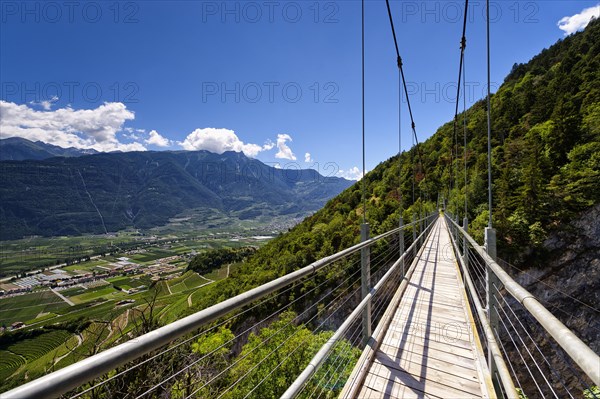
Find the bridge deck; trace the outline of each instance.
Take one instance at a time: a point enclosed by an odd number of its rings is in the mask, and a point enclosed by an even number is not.
[[[445,220],[440,217],[427,241],[389,327],[375,353],[359,393],[358,398],[478,398],[489,397],[490,379],[482,364],[484,359],[465,294]]]

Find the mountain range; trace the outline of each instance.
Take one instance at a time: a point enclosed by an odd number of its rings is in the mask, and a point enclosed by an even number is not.
[[[39,141],[34,142],[20,137],[12,137],[4,139],[0,139],[0,161],[13,160],[17,161],[22,160],[42,160],[54,157],[76,157],[84,155],[94,154],[99,153],[93,149],[79,149],[71,147],[65,148],[49,144]]]
[[[351,181],[336,177],[325,177],[313,170],[290,170],[273,168],[235,151],[217,154],[206,151],[190,151],[170,152],[153,152],[103,153],[74,157],[55,157],[42,160],[0,161],[0,240],[8,240],[33,235],[47,236],[113,232],[130,227],[143,229],[163,225],[179,213],[196,208],[208,208],[236,214],[240,219],[247,219],[260,215],[260,208],[273,210],[277,213],[302,217],[319,209],[330,199],[351,185]]]

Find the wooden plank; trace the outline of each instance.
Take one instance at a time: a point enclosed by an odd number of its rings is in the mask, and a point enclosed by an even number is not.
[[[457,282],[448,283],[437,281],[423,281],[418,284],[410,285],[412,286],[407,287],[407,293],[412,296],[417,292],[421,295],[426,295],[445,294],[453,296],[457,296],[460,295],[460,291],[455,286]]]
[[[463,318],[457,317],[457,315],[447,312],[443,313],[437,312],[430,314],[427,312],[417,312],[409,316],[407,315],[399,315],[393,318],[393,324],[400,326],[411,324],[419,325],[428,324],[432,324],[437,329],[443,329],[448,332],[453,332],[458,330],[471,333],[473,326],[466,322]]]
[[[462,336],[466,333],[472,333],[471,327],[464,318],[461,318],[449,311],[443,313],[435,311],[431,313],[427,312],[417,312],[407,315],[401,315],[394,317],[391,324],[395,329],[400,330],[406,326],[406,328],[410,328],[411,326],[422,327],[425,325],[431,325],[431,330],[435,331],[442,330],[442,332],[449,336]],[[471,337],[468,338],[470,341]]]
[[[461,299],[461,294],[459,290],[455,287],[436,287],[432,289],[430,288],[425,289],[412,286],[407,288],[406,293],[408,295],[411,297],[429,297],[433,296],[448,297],[448,299],[459,300]],[[453,283],[456,284],[456,281]]]
[[[454,262],[438,262],[437,264],[433,263],[429,265],[419,264],[419,269],[415,270],[414,279],[416,281],[424,278],[427,279],[434,279],[445,280],[450,281],[456,279],[456,275],[448,268],[445,267],[448,265],[452,265]]]
[[[406,309],[407,310],[418,306],[426,308],[426,309],[431,307],[437,309],[443,310],[450,309],[454,310],[461,314],[464,319],[465,315],[465,311],[462,303],[451,299],[448,302],[443,295],[436,295],[429,298],[422,295],[413,295],[406,298],[412,298],[412,303],[408,303],[401,306],[397,309],[396,313],[399,313]]]
[[[446,295],[434,295],[430,297],[423,295],[411,295],[407,297],[412,299],[411,303],[404,304],[397,309],[396,313],[402,312],[405,308],[409,310],[417,305],[427,308],[431,307],[438,308],[444,310],[448,308],[453,309],[457,311],[465,318],[465,312],[463,303],[456,299],[450,298]]]
[[[403,306],[397,310],[396,315],[398,315],[397,319],[401,318],[402,316],[407,317],[412,314],[421,313],[425,312],[427,314],[436,312],[445,313],[453,316],[460,320],[466,321],[466,318],[464,310],[462,307],[446,306],[435,303],[427,303],[420,301],[416,301],[408,306]]]
[[[463,349],[467,352],[458,351],[463,354],[463,356],[475,359],[473,352],[473,347],[470,342],[462,341],[451,342],[446,340],[442,337],[434,339],[430,337],[424,337],[414,334],[407,334],[407,335],[396,333],[389,335],[384,339],[382,343],[390,346],[394,346],[401,348],[405,345],[415,343],[427,348],[432,347],[447,352],[454,353],[458,350]],[[470,356],[464,353],[470,353]]]
[[[420,305],[416,304],[413,309],[400,309],[393,317],[393,323],[397,323],[402,325],[410,323],[414,319],[426,320],[429,322],[434,322],[439,321],[438,325],[444,322],[449,323],[453,323],[463,325],[468,325],[467,320],[464,314],[464,310],[455,308],[443,308],[432,306],[431,308],[426,305]]]
[[[383,395],[367,386],[363,386],[358,396],[358,398],[363,399],[372,399],[383,398]]]
[[[455,287],[456,276],[452,277],[447,277],[433,276],[430,274],[425,275],[421,275],[417,273],[411,280],[412,284],[408,287],[412,288],[417,287],[430,287],[434,284],[438,284],[450,288],[455,289],[458,287]]]
[[[391,335],[384,338],[382,344],[399,348],[400,349],[412,345],[418,345],[425,348],[434,348],[438,350],[465,357],[475,359],[473,352],[471,347],[467,348],[459,345],[452,345],[446,342],[441,342],[430,339],[420,339],[417,337],[409,335],[405,337],[399,336],[391,336]]]
[[[405,361],[398,363],[391,359],[381,352],[377,352],[375,361],[387,368],[397,370],[415,376],[420,376],[420,380],[434,381],[449,387],[451,387],[460,391],[464,391],[476,396],[481,394],[481,391],[476,370],[471,370],[462,368],[460,369],[455,368],[455,374],[429,366],[429,357],[423,362],[417,362]]]
[[[430,396],[451,399],[481,398],[481,394],[475,394],[446,385],[446,381],[440,382],[427,379],[418,380],[411,374],[401,370],[387,368],[376,360],[372,365],[370,373],[374,378],[365,380],[365,384],[374,390],[381,392],[388,393],[393,396],[401,398],[407,387],[414,391],[421,392]]]
[[[428,357],[441,361],[452,364],[458,367],[475,370],[476,368],[473,357],[467,356],[470,355],[466,352],[464,357],[459,353],[452,353],[433,347],[426,347],[412,342],[411,345],[406,345],[401,349],[408,354],[406,356],[412,356],[412,354],[422,355],[427,350]],[[393,355],[398,352],[398,347],[382,344],[379,351]]]
[[[393,395],[389,392],[381,392],[374,389],[365,384],[357,397],[359,399],[442,399],[442,398],[425,393],[421,391],[415,390],[405,386],[400,386],[395,390],[395,394]],[[378,376],[370,375],[366,378],[379,378]]]
[[[429,332],[427,335],[427,330],[422,330],[422,328],[402,329],[403,330],[394,329],[391,325],[388,334],[391,333],[390,338],[393,340],[400,341],[403,337],[407,337],[407,340],[411,340],[416,342],[437,343],[440,345],[446,345],[463,348],[472,352],[473,346],[470,341],[471,340],[460,339],[455,336],[451,335],[443,330],[436,333]]]
[[[430,394],[427,394],[423,391],[400,384],[396,381],[391,381],[386,378],[379,376],[375,374],[369,373],[366,378],[363,388],[363,392],[365,392],[369,395],[368,398],[387,399],[421,398],[442,399],[441,397]],[[358,399],[363,399],[363,396],[358,396]]]
[[[414,275],[412,279],[413,283],[417,284],[421,282],[432,282],[439,281],[445,283],[449,285],[456,280],[456,275],[445,275],[440,273],[440,267],[447,268],[447,266],[452,265],[452,263],[448,263],[448,265],[439,265],[434,268],[438,270],[426,270],[424,269],[416,270]]]

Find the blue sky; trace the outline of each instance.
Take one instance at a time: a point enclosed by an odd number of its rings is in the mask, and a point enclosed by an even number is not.
[[[312,167],[324,174],[355,176],[361,162],[360,1],[242,1],[167,2],[157,1],[24,2],[2,1],[0,30],[1,137],[20,136],[64,146],[93,147],[100,150],[165,150],[198,149],[242,151],[267,163],[278,163],[284,167]],[[453,117],[463,6],[462,1],[391,1],[419,139],[424,140]],[[597,1],[492,1],[492,85],[499,85],[515,62],[524,62],[562,37],[585,26],[585,22],[600,9]],[[366,145],[368,171],[398,151],[398,75],[392,38],[384,0],[366,2]],[[485,90],[485,1],[470,1],[466,59],[469,105],[483,97]],[[403,109],[403,149],[409,148],[411,137],[405,105]]]

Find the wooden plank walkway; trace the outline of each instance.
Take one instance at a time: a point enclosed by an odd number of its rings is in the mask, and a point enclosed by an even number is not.
[[[491,384],[471,314],[445,220],[440,217],[431,232],[388,329],[374,356],[357,398],[490,398]]]

